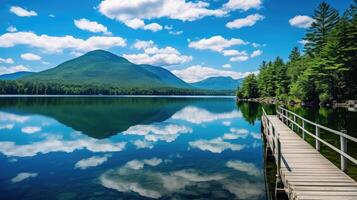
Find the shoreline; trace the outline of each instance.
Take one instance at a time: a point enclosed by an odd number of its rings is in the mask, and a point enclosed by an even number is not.
[[[309,107],[320,106],[330,108],[346,108],[350,110],[351,111],[357,111],[357,100],[347,100],[344,102],[334,102],[330,104],[321,105],[317,104],[308,103],[296,102],[290,101],[292,102],[285,102],[278,100],[274,98],[253,98],[249,99],[237,99],[237,101],[248,102],[254,102],[268,104],[274,104],[272,105],[280,104],[294,106],[300,106]]]
[[[186,98],[236,98],[236,96],[224,95],[0,95],[0,98],[22,97],[69,97],[96,97],[115,98],[115,97],[128,98],[132,97],[139,98]]]

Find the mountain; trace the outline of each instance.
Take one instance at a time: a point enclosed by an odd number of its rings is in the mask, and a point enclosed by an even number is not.
[[[30,75],[34,73],[35,72],[22,71],[17,72],[8,74],[4,74],[0,75],[0,80],[14,80]]]
[[[79,84],[102,85],[108,85],[126,88],[133,88],[137,87],[142,88],[172,87],[181,88],[194,88],[189,84],[184,82],[180,79],[164,68],[147,65],[136,65],[124,58],[103,50],[94,50],[74,59],[65,62],[53,68],[22,78],[24,80],[30,81],[53,82],[68,84]]]
[[[160,79],[166,83],[171,85],[175,85],[176,87],[185,88],[191,88],[193,87],[181,79],[176,76],[168,70],[165,69],[161,67],[159,67],[148,65],[139,65],[141,66],[147,70],[151,72],[160,77]]]
[[[220,76],[218,77],[211,77],[198,82],[192,83],[190,84],[193,86],[199,89],[214,90],[236,90],[238,86],[242,83],[243,79],[234,79],[230,77],[224,77]]]

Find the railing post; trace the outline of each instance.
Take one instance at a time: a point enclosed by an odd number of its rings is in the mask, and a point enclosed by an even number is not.
[[[302,119],[301,118],[302,122],[302,137],[304,141],[305,139],[305,121]]]
[[[347,153],[347,139],[343,136],[341,134],[340,139],[340,150],[345,153]],[[341,161],[341,170],[344,172],[348,171],[347,170],[347,159],[342,155],[340,155]],[[346,130],[342,130],[341,132],[345,134],[346,134]]]
[[[279,136],[279,134],[277,134],[277,172],[279,177],[280,177],[281,161],[281,146]]]
[[[296,115],[293,115],[293,122],[295,123],[292,123],[292,129],[294,132],[296,125],[295,127],[296,119]]]
[[[317,139],[315,139],[315,147],[317,151],[320,151],[320,141]],[[320,138],[320,128],[316,126],[315,134],[316,138]]]

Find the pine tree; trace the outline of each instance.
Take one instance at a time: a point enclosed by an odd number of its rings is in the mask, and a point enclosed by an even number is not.
[[[289,62],[294,62],[299,60],[301,56],[300,52],[298,47],[294,47],[291,52],[289,56]]]
[[[274,62],[273,64],[276,72],[276,90],[275,92],[277,96],[281,98],[285,98],[289,91],[288,92],[289,86],[289,78],[287,75],[287,67],[284,63],[282,59],[279,57],[277,57]]]
[[[319,6],[314,12],[314,13],[313,17],[314,21],[311,25],[311,27],[307,30],[307,34],[306,35],[305,40],[307,40],[305,47],[306,52],[310,55],[314,55],[319,54],[319,53],[322,49],[322,47],[326,44],[328,35],[334,27],[338,21],[339,17],[338,11],[325,2],[322,2]]]

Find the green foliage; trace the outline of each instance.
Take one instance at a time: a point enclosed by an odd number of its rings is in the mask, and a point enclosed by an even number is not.
[[[259,97],[259,95],[258,91],[259,91],[258,87],[258,83],[255,75],[253,74],[249,74],[244,80],[242,86],[238,89],[237,96],[239,98],[255,98]]]
[[[56,83],[32,81],[16,80],[0,80],[0,94],[6,94],[37,95],[231,95],[231,91],[215,91],[203,90],[180,88],[165,87],[145,88],[140,88],[120,87],[109,85],[102,85],[80,84],[72,84]]]
[[[337,23],[339,18],[339,16],[338,11],[325,2],[322,2],[314,12],[313,18],[314,20],[307,32],[305,39],[307,42],[305,46],[306,52],[311,55],[319,54],[319,53],[328,40],[328,35]]]
[[[333,100],[341,101],[348,99],[357,99],[357,14],[357,1],[355,0],[349,9],[340,18],[337,11],[325,2],[321,3],[315,12],[313,17],[315,21],[307,31],[306,37],[307,43],[305,46],[306,54],[302,55],[297,47],[293,48],[289,56],[289,60],[285,63],[278,57],[272,62],[263,62],[260,68],[260,72],[257,77],[258,88],[260,97],[276,97],[281,100],[285,101],[292,100],[314,103],[327,103]],[[247,90],[243,87],[236,94],[242,98],[247,98]],[[246,79],[242,85],[246,85]]]

